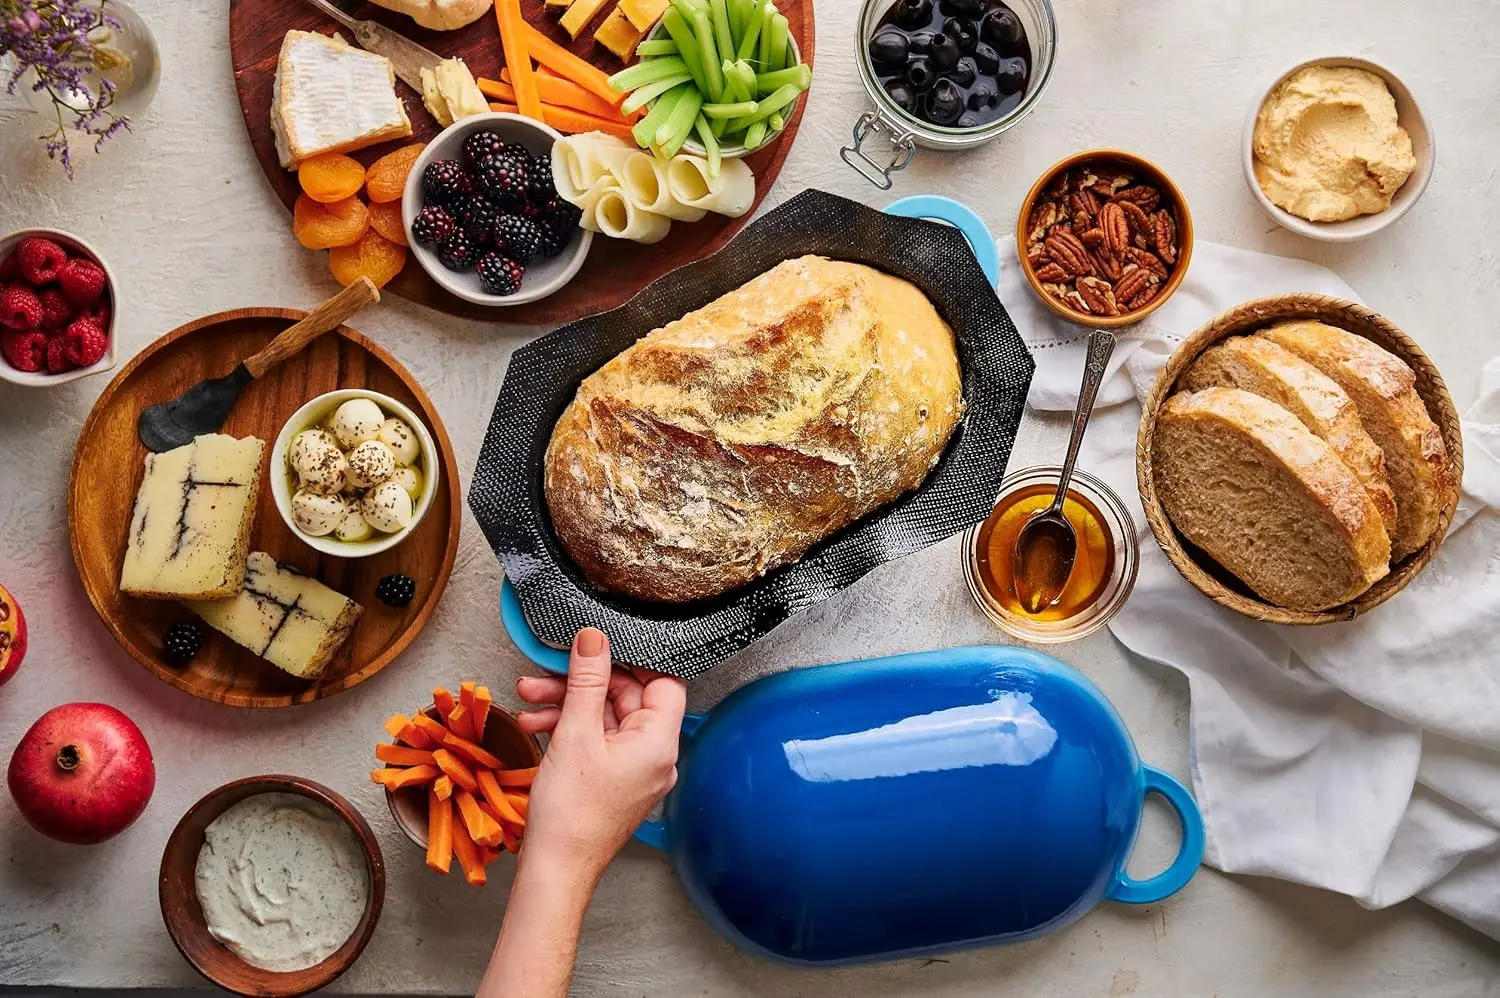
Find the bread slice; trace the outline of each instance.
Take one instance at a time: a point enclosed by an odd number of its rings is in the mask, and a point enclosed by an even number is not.
[[[1179,380],[1181,387],[1194,391],[1214,386],[1241,388],[1281,405],[1333,448],[1362,484],[1378,512],[1388,535],[1395,536],[1397,516],[1394,496],[1385,471],[1382,451],[1365,430],[1354,402],[1338,384],[1310,364],[1269,339],[1241,336],[1226,338],[1203,352]]]
[[[1169,398],[1158,413],[1153,442],[1153,466],[1159,497],[1171,521],[1180,532],[1267,601],[1295,610],[1320,611],[1352,600],[1388,572],[1390,542],[1377,511],[1360,482],[1329,445],[1284,408],[1260,396],[1237,388],[1211,387],[1198,392],[1181,392]]]
[[[1295,321],[1275,325],[1256,334],[1277,343],[1307,361],[1336,382],[1354,399],[1364,427],[1384,453],[1386,472],[1396,498],[1397,512],[1396,534],[1392,535],[1393,558],[1399,560],[1422,547],[1435,532],[1440,514],[1452,502],[1459,480],[1441,435],[1414,388],[1415,375],[1403,361],[1364,337],[1315,321]]]

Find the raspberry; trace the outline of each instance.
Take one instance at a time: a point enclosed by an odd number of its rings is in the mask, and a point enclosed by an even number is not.
[[[44,310],[40,299],[34,290],[18,283],[0,291],[0,323],[12,329],[35,329],[39,327],[44,317]]]
[[[558,197],[552,171],[550,153],[535,157],[531,166],[528,195],[529,199],[533,204],[544,204]]]
[[[427,205],[422,208],[412,223],[411,234],[417,242],[426,245],[435,245],[447,239],[455,229],[455,222],[452,216],[445,208],[438,205]]]
[[[32,285],[37,286],[56,280],[59,268],[67,259],[66,253],[56,242],[40,237],[28,237],[20,242],[17,248],[18,267],[22,276]]]
[[[74,320],[60,337],[66,342],[67,357],[75,366],[86,367],[98,362],[107,352],[108,338],[101,328],[91,319],[86,317]]]
[[[435,160],[425,168],[422,178],[422,189],[425,200],[442,205],[454,205],[460,197],[473,193],[473,184],[457,160]]]
[[[471,169],[475,168],[484,158],[504,152],[508,147],[498,134],[490,131],[478,131],[469,135],[462,144],[463,162]]]
[[[94,261],[84,258],[68,259],[59,269],[57,279],[61,288],[71,302],[80,307],[88,306],[98,299],[106,286],[106,276],[102,268]]]
[[[491,294],[506,296],[516,293],[520,288],[524,275],[524,268],[522,264],[495,251],[490,251],[480,260],[477,269],[484,290]]]
[[[36,372],[41,370],[45,361],[47,338],[40,330],[0,331],[0,356],[14,368],[24,372]]]
[[[510,208],[519,208],[526,200],[529,183],[531,160],[529,155],[520,150],[508,149],[500,154],[488,157],[480,163],[476,171],[475,184],[486,197],[503,207]]]
[[[497,223],[502,217],[500,211],[486,199],[480,196],[474,196],[467,201],[460,214],[460,222],[464,231],[477,246],[489,245],[495,239]]]
[[[48,372],[56,374],[63,373],[75,366],[67,355],[67,342],[63,336],[54,336],[46,342],[45,351],[45,364]]]
[[[91,306],[84,310],[82,314],[94,320],[97,326],[102,330],[108,331],[110,327],[111,311],[108,295],[106,295]]]
[[[512,259],[524,265],[530,262],[536,252],[541,239],[541,231],[537,223],[518,215],[507,215],[498,220],[494,230],[494,239],[496,248]]]
[[[473,243],[463,231],[455,231],[439,245],[437,254],[441,263],[450,270],[465,271],[473,267],[476,254],[476,249]]]
[[[39,326],[44,331],[50,333],[60,330],[73,318],[74,311],[66,296],[58,288],[47,288],[40,293],[39,298],[43,313]]]

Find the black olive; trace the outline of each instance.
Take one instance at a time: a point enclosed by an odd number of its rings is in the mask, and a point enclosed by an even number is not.
[[[897,0],[893,8],[892,17],[895,23],[905,28],[918,28],[925,27],[931,18],[932,10],[932,0]]]
[[[1027,69],[1025,61],[1019,58],[1011,58],[1003,61],[995,75],[997,86],[1001,94],[1013,94],[1021,91],[1025,86],[1027,79]]]
[[[967,55],[974,52],[978,39],[978,33],[977,24],[972,20],[965,18],[954,18],[949,20],[943,25],[942,32],[957,41],[962,54]]]
[[[984,74],[993,75],[999,70],[1000,57],[992,46],[984,42],[980,42],[976,45],[973,55],[978,71]]]
[[[887,80],[884,86],[886,93],[897,106],[908,113],[915,113],[917,101],[916,94],[907,83],[899,79]]]
[[[909,51],[908,37],[902,32],[892,28],[886,28],[876,33],[869,43],[869,55],[873,67],[879,74],[895,74],[900,72],[908,57]]]
[[[995,106],[999,103],[999,95],[993,80],[981,79],[974,84],[970,91],[967,101],[967,105],[971,111],[979,111],[986,110]]]
[[[945,34],[938,34],[933,38],[931,50],[929,57],[934,68],[941,73],[954,68],[962,54],[958,42],[949,35]]]
[[[987,12],[980,23],[980,37],[1000,51],[1011,51],[1020,44],[1025,34],[1020,21],[1012,11],[1004,7]]]
[[[930,54],[932,43],[935,36],[933,32],[924,30],[911,33],[908,37],[909,53],[914,56]]]
[[[974,83],[977,77],[977,71],[974,60],[970,57],[966,56],[961,58],[954,68],[946,73],[946,77],[961,87],[967,88]]]
[[[958,88],[952,81],[940,78],[926,98],[925,105],[927,120],[940,125],[950,125],[956,122],[963,110],[964,105],[963,98]]]
[[[989,5],[987,0],[941,0],[939,5],[942,13],[952,16],[961,16],[976,17],[983,13]]]
[[[931,88],[938,74],[927,57],[916,56],[908,60],[904,73],[904,78],[914,91],[921,92]]]

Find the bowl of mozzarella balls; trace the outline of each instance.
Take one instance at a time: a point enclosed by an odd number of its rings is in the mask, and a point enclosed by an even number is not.
[[[283,520],[301,539],[320,552],[342,557],[366,557],[392,548],[417,526],[432,503],[437,484],[435,444],[428,430],[407,406],[386,395],[363,389],[342,389],[316,397],[299,408],[282,429],[273,447],[271,483],[275,504]]]

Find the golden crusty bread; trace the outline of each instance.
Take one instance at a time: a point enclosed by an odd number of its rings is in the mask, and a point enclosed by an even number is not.
[[[681,602],[724,593],[804,554],[813,544],[919,485],[937,461],[962,414],[960,372],[952,331],[916,286],[862,265],[810,256],[788,260],[705,306],[647,335],[586,378],[555,426],[545,458],[544,493],[557,536],[592,585],[652,602]]]
[[[1192,392],[1214,386],[1241,388],[1279,404],[1330,445],[1361,482],[1379,513],[1388,535],[1395,536],[1397,515],[1395,500],[1385,472],[1383,453],[1363,427],[1357,407],[1346,392],[1318,369],[1269,339],[1240,336],[1223,339],[1203,352],[1178,381],[1180,386]]]
[[[1291,609],[1317,611],[1352,600],[1388,572],[1390,542],[1377,511],[1360,482],[1329,445],[1284,408],[1260,396],[1237,388],[1212,387],[1196,392],[1181,392],[1169,398],[1159,411],[1153,441],[1153,469],[1161,502],[1176,529],[1266,600]]]
[[[1279,344],[1322,371],[1345,390],[1356,403],[1364,427],[1383,452],[1387,474],[1397,505],[1396,531],[1392,536],[1392,556],[1396,561],[1421,548],[1434,533],[1441,512],[1450,504],[1459,484],[1441,434],[1415,390],[1415,375],[1403,361],[1364,337],[1315,321],[1293,321],[1276,325],[1255,334]]]

